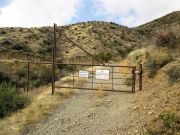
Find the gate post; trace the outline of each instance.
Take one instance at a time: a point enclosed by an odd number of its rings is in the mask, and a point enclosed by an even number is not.
[[[30,62],[28,62],[27,65],[27,94],[29,91],[29,86],[30,74]]]
[[[142,72],[143,74],[142,68],[142,64],[139,64],[139,90],[142,91]]]
[[[136,67],[133,67],[132,72],[132,93],[135,93],[135,89],[136,77],[136,72],[135,74],[136,70]]]
[[[56,25],[54,22],[54,43],[52,45],[52,95],[54,95],[55,89],[55,77],[56,63],[56,59],[55,61],[56,57]]]

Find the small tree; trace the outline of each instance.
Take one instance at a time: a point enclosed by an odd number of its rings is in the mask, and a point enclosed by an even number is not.
[[[108,52],[101,52],[99,53],[95,56],[103,61],[108,62],[112,57],[112,53]]]

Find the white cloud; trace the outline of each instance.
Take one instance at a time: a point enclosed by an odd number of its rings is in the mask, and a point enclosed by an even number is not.
[[[131,26],[136,26],[145,23],[162,16],[173,11],[175,11],[180,10],[180,0],[93,0],[94,2],[96,13],[98,15],[102,15],[107,17],[108,18],[112,18],[119,21],[121,24]]]
[[[68,23],[72,18],[77,16],[77,12],[80,7],[82,6],[83,2],[83,0],[12,0],[10,4],[7,6],[0,9],[1,10],[0,15],[0,27],[15,26],[27,27],[42,26],[52,25],[55,21],[58,25],[62,25]]]

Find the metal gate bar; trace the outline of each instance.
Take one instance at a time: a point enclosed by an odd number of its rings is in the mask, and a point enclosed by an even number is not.
[[[74,89],[78,89],[87,91],[86,90],[92,91],[90,90],[95,91],[99,90],[99,89],[85,88],[79,88],[65,87],[57,86],[55,87],[60,89],[61,88]],[[132,93],[132,91],[121,90],[121,91],[118,90],[106,89],[102,91],[115,92],[123,92]]]

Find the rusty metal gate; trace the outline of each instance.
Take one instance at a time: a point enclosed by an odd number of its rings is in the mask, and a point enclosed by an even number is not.
[[[127,92],[131,92],[135,93],[136,85],[135,87],[136,81],[136,75],[138,72],[139,76],[139,90],[142,90],[142,65],[139,66],[139,70],[137,72],[135,66],[127,66],[111,65],[107,65],[100,60],[98,58],[91,54],[79,45],[73,41],[65,35],[63,35],[60,30],[59,32],[57,28],[56,24],[54,24],[54,44],[52,44],[52,94],[54,94],[55,88],[70,88],[74,89],[93,90],[99,90],[101,89],[105,91]],[[61,64],[56,63],[56,56],[57,36],[57,31],[59,34],[59,36],[63,36],[66,40],[73,44],[73,46],[77,47],[80,49],[99,63],[100,63],[100,65],[92,64]],[[55,81],[56,67],[58,65],[62,66],[66,66],[69,68],[63,68],[69,70],[65,71],[66,77],[63,77],[62,71],[61,74],[61,79],[60,84],[57,85]],[[94,63],[93,60],[92,63]]]
[[[62,72],[66,74],[64,78],[62,73],[61,78],[61,79],[60,83],[56,84],[54,88],[69,88],[73,89],[92,90],[99,90],[115,92],[130,92],[135,93],[136,88],[135,83],[136,85],[136,77],[138,73],[139,83],[139,90],[142,90],[142,66],[141,64],[138,71],[137,71],[135,66],[126,66],[110,65],[106,65],[86,64],[57,64],[68,68]]]

